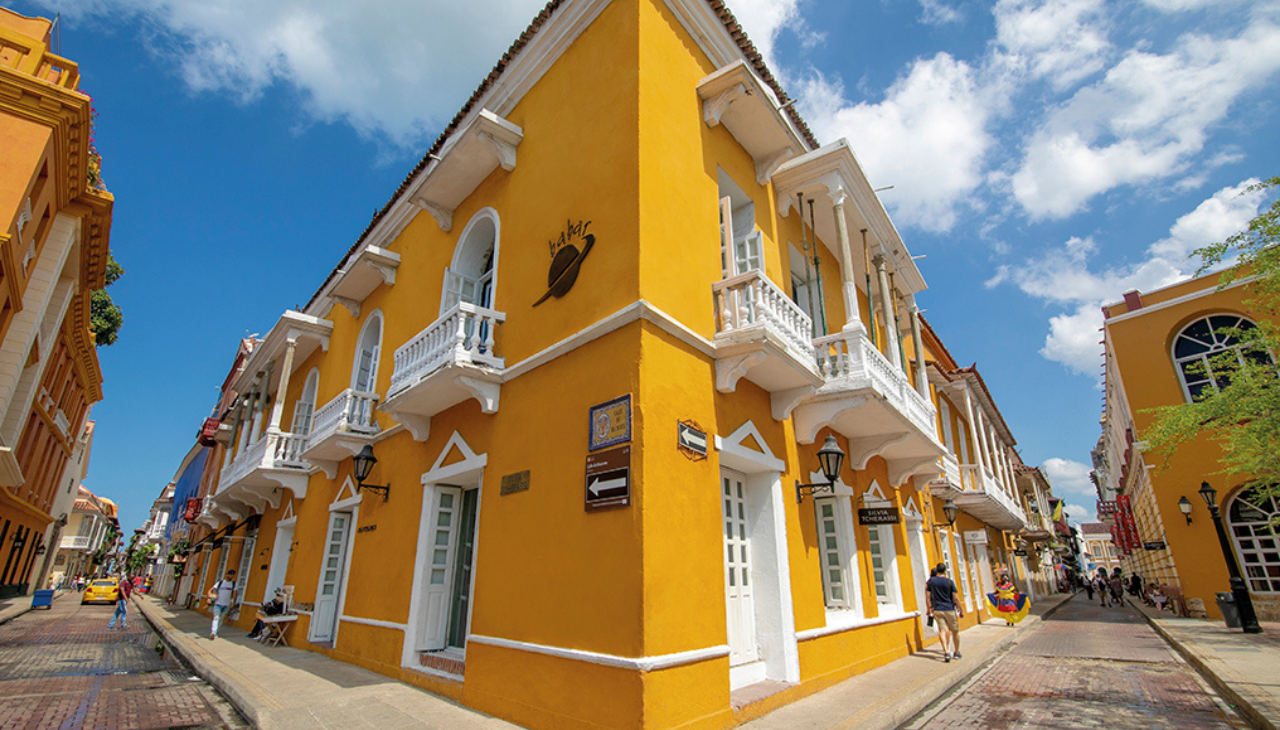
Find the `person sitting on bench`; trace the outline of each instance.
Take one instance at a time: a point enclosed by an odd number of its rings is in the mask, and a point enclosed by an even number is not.
[[[284,612],[283,589],[277,588],[273,599],[263,603],[261,608],[256,612],[255,616],[256,620],[252,630],[248,635],[248,638],[257,639],[261,637],[264,626],[263,619],[269,616],[273,616],[278,615]]]

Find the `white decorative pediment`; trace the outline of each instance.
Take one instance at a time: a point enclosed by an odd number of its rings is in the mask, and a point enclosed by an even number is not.
[[[866,506],[871,507],[873,506],[878,507],[889,506],[889,500],[885,495],[878,481],[873,479],[870,486],[863,494],[863,501]]]
[[[916,506],[915,501],[915,496],[906,498],[902,511],[903,516],[905,521],[910,522],[923,522],[923,516]]]
[[[746,473],[757,473],[766,471],[781,472],[785,470],[785,463],[773,454],[766,441],[754,423],[748,420],[726,437],[716,436],[715,441],[721,465]],[[749,438],[759,448],[753,448],[748,442]]]
[[[422,475],[421,484],[472,482],[477,481],[479,476],[487,462],[487,454],[477,454],[467,443],[458,431],[454,431],[429,470]],[[462,458],[445,465],[451,454],[455,449]]]
[[[363,495],[357,492],[355,483],[349,475],[344,480],[342,485],[335,496],[329,507],[329,511],[343,511],[360,504]]]

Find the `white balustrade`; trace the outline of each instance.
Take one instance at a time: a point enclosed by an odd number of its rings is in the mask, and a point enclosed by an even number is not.
[[[936,430],[933,406],[914,389],[905,373],[897,368],[871,344],[870,340],[861,334],[847,334],[843,332],[812,340],[819,370],[828,381],[844,379],[862,381],[881,394],[923,432],[934,434]]]
[[[340,431],[368,434],[376,433],[378,428],[373,416],[379,397],[376,393],[357,391],[353,389],[348,389],[315,411],[313,430],[310,437],[311,441],[318,441],[335,432]]]
[[[88,550],[90,542],[90,537],[86,536],[63,536],[60,542],[60,549],[83,550]]]
[[[960,467],[957,460],[954,455],[948,454],[940,458],[940,462],[943,468],[943,473],[946,479],[949,483],[958,487],[962,484],[961,477]]]
[[[505,321],[505,313],[462,302],[450,309],[434,322],[396,350],[394,354],[394,368],[388,395],[394,395],[416,383],[424,377],[446,365],[465,364],[489,367],[501,370],[505,367],[505,360],[495,355],[495,336],[498,326]]]
[[[809,352],[812,329],[812,319],[760,270],[756,269],[714,283],[713,288],[720,331],[727,333],[754,326],[762,325],[780,334],[785,342],[799,353]]]
[[[271,428],[262,437],[238,454],[220,476],[218,492],[221,492],[242,480],[256,468],[275,469],[295,468],[300,469],[309,468],[309,464],[302,458],[301,453],[306,447],[309,437],[286,433]]]

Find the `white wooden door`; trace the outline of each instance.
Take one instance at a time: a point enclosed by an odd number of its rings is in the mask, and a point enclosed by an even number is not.
[[[338,603],[341,595],[342,583],[344,577],[345,555],[352,513],[344,512],[332,512],[330,519],[321,573],[316,595],[314,619],[311,640],[316,641],[332,641],[336,626]]]
[[[295,528],[293,524],[286,526],[278,526],[272,551],[267,583],[264,593],[264,601],[273,597],[275,590],[285,585],[289,559],[292,549]]]
[[[428,558],[423,591],[422,625],[418,649],[422,651],[437,651],[445,648],[448,637],[448,622],[454,573],[456,564],[457,537],[462,508],[462,489],[455,487],[437,486],[431,521],[431,534],[428,546]]]
[[[240,608],[246,600],[245,591],[252,566],[254,554],[256,547],[256,534],[247,537],[244,543],[235,582],[235,599],[238,603],[233,619],[238,619],[240,615]]]
[[[925,587],[928,577],[928,568],[926,563],[924,535],[921,523],[916,522],[908,524],[907,538],[911,561],[912,571],[912,578],[916,600],[916,610],[920,611],[922,618],[926,609]]]
[[[737,472],[722,470],[722,498],[724,522],[725,580],[728,639],[731,666],[754,662],[758,658],[756,645],[751,557],[751,544],[748,528],[745,477]]]

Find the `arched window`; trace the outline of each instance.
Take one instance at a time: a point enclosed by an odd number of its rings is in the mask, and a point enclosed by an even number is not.
[[[1246,358],[1261,363],[1268,363],[1272,361],[1268,354],[1242,352],[1240,338],[1222,331],[1232,329],[1243,331],[1253,329],[1256,325],[1246,318],[1231,314],[1220,314],[1203,318],[1192,323],[1182,330],[1174,340],[1172,355],[1184,388],[1184,394],[1188,401],[1194,401],[1211,392],[1215,392],[1229,384],[1229,374],[1220,362],[1214,368],[1214,358],[1227,350],[1235,350],[1235,360],[1243,365]]]
[[[358,342],[351,383],[351,388],[356,391],[370,393],[375,392],[382,331],[382,314],[376,310],[367,317]]]
[[[496,212],[488,207],[473,215],[460,236],[451,266],[446,268],[440,312],[444,313],[461,301],[487,308],[493,308],[494,276],[497,261],[499,230],[499,220]]]
[[[1233,498],[1227,510],[1227,521],[1243,570],[1245,579],[1251,592],[1273,594],[1280,593],[1280,530],[1273,526],[1280,515],[1280,502],[1270,489],[1252,487],[1242,491]]]
[[[304,384],[302,393],[296,404],[291,425],[291,432],[298,436],[305,436],[310,434],[318,387],[318,368],[312,368]]]

